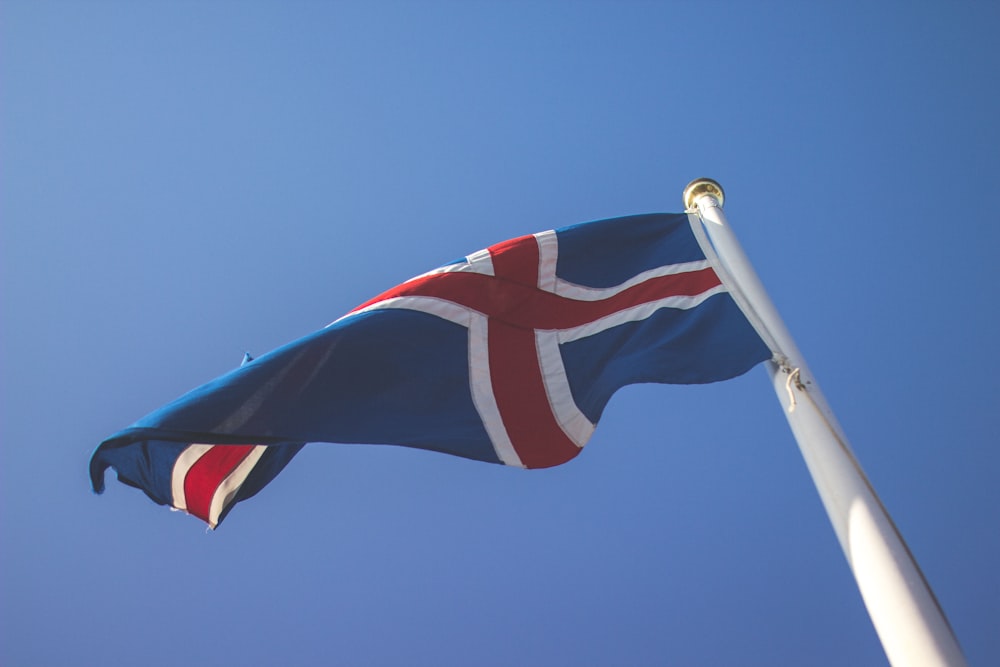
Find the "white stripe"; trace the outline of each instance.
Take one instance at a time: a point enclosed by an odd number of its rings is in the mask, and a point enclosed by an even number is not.
[[[468,328],[468,356],[470,388],[474,405],[484,425],[498,458],[507,466],[524,467],[510,440],[502,420],[493,390],[489,364],[488,335],[488,320],[486,316],[473,309],[448,301],[432,297],[415,297],[410,296],[388,299],[351,314],[351,316],[382,309],[404,309],[428,313]]]
[[[690,296],[673,296],[635,306],[609,315],[589,323],[573,328],[558,330],[557,334],[559,343],[565,343],[584,338],[628,322],[640,321],[649,317],[658,310],[664,308],[671,308],[683,310],[694,308],[715,294],[727,292],[726,288],[722,285],[717,285],[701,293]]]
[[[467,256],[468,266],[466,270],[491,276],[495,275],[494,267],[492,261],[492,257],[488,249],[483,249],[471,254]]]
[[[402,309],[428,313],[463,326],[468,326],[471,314],[482,314],[469,307],[450,301],[435,297],[417,296],[393,297],[392,298],[377,302],[361,310],[356,311],[344,316],[338,321],[373,311],[385,309]]]
[[[535,335],[536,348],[545,389],[552,412],[563,431],[581,449],[590,438],[596,426],[579,410],[572,396],[559,345],[558,337],[556,332],[536,330]]]
[[[440,267],[409,279],[402,284],[408,283],[432,275],[460,272],[474,273],[490,276],[494,276],[494,269],[491,256],[488,250],[484,249],[471,254],[466,257],[467,262],[461,262]],[[369,306],[364,309],[351,312],[329,323],[326,328],[353,316],[372,310],[383,308],[403,308],[415,310],[425,310],[420,307],[413,307],[406,305],[400,300],[413,299],[429,299],[433,297],[395,297]],[[453,321],[451,317],[440,313],[431,307],[427,311]],[[465,307],[452,304],[460,308]]]
[[[559,341],[554,332],[535,330],[535,347],[544,386],[553,415],[560,427],[570,440],[582,448],[590,438],[595,427],[580,410],[573,399],[559,346]],[[534,234],[539,251],[538,289],[573,298],[574,287],[578,291],[585,289],[559,279],[556,275],[558,260],[558,239],[554,230]],[[564,293],[559,292],[561,284]]]
[[[698,260],[690,262],[681,263],[659,267],[645,271],[618,285],[606,288],[596,288],[583,286],[556,278],[556,284],[552,290],[556,295],[583,301],[598,301],[612,297],[634,286],[654,278],[665,276],[699,271],[712,266],[708,260]]]
[[[188,472],[199,459],[214,446],[207,444],[189,444],[181,453],[176,460],[172,469],[171,486],[173,501],[172,506],[178,510],[187,511],[184,483]]]
[[[469,332],[469,369],[470,387],[474,404],[499,460],[509,466],[525,468],[514,448],[502,420],[493,390],[489,364],[488,335],[488,321],[486,317],[478,314],[470,317],[468,322]]]
[[[256,445],[240,463],[222,482],[217,488],[213,496],[210,507],[208,521],[210,528],[215,528],[224,509],[228,506],[251,472],[260,459],[267,447],[262,445]]]
[[[556,271],[558,259],[558,241],[555,231],[546,231],[534,235],[539,251],[538,288],[551,293],[556,293],[557,283]]]
[[[403,284],[432,275],[456,272],[468,272],[481,274],[491,276],[495,275],[491,256],[487,248],[468,255],[465,262],[458,262],[442,266],[414,277],[401,284]]]

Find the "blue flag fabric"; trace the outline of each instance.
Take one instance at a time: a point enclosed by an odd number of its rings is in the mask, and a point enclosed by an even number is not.
[[[569,461],[586,444],[613,392],[630,383],[706,383],[736,377],[772,354],[736,305],[713,266],[714,256],[694,217],[686,214],[648,214],[581,224],[506,241],[408,281],[367,302],[321,330],[263,356],[183,396],[101,443],[90,460],[93,489],[103,491],[105,469],[113,466],[122,482],[142,489],[152,500],[189,512],[216,526],[237,503],[259,492],[307,442],[396,444],[525,468],[549,467]]]

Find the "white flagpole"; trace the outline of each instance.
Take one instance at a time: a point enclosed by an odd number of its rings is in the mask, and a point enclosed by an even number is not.
[[[967,664],[952,629],[916,562],[860,466],[807,365],[733,233],[722,210],[724,195],[720,185],[710,179],[697,179],[683,191],[687,210],[697,210],[722,265],[722,278],[749,319],[775,353],[774,360],[767,362],[773,385],[860,590],[863,599],[889,661],[892,666],[963,666]]]

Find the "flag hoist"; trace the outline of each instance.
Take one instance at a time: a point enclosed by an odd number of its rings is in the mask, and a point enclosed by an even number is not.
[[[853,573],[867,609],[890,663],[895,666],[964,666],[966,662],[953,631],[914,558],[858,462],[817,383],[726,220],[722,207],[724,198],[722,187],[710,178],[692,181],[683,192],[685,208],[698,214],[721,262],[720,277],[774,356],[767,366],[778,398]]]

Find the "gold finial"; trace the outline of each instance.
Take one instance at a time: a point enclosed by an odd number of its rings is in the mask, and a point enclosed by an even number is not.
[[[724,202],[724,192],[722,186],[714,180],[707,178],[700,178],[694,180],[688,184],[683,193],[683,200],[687,210],[691,210],[695,208],[695,204],[698,198],[703,195],[712,195],[718,200],[720,208]]]

